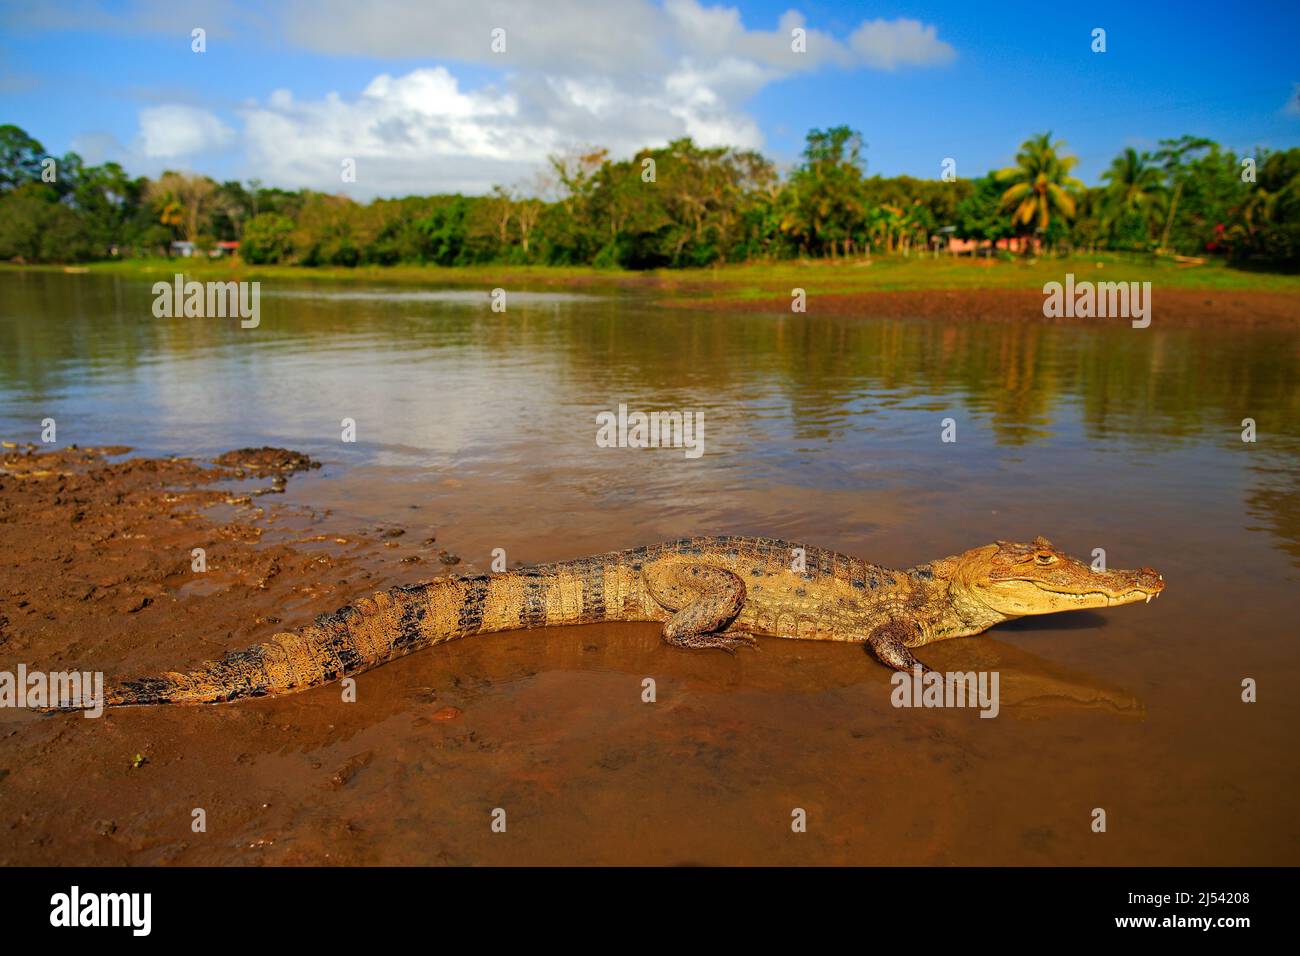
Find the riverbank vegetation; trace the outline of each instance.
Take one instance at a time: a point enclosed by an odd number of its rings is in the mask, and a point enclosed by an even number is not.
[[[1151,281],[1163,289],[1300,294],[1300,274],[1247,271],[1213,259],[1195,265],[1145,254],[1103,252],[1095,255],[964,257],[919,255],[736,263],[699,267],[640,270],[496,263],[460,266],[410,264],[306,267],[287,264],[251,264],[239,258],[146,258],[105,260],[78,265],[40,264],[20,266],[0,262],[0,272],[40,273],[81,272],[152,281],[169,280],[178,272],[201,281],[237,279],[345,284],[355,287],[416,285],[428,289],[509,289],[564,290],[597,294],[635,293],[692,301],[725,300],[737,303],[790,295],[792,288],[803,288],[809,296],[943,290],[969,291],[1022,288],[1039,289],[1048,281],[1060,282],[1065,273],[1100,281]]]
[[[1156,151],[1123,150],[1094,187],[1071,175],[1075,161],[1064,142],[1042,133],[1022,143],[1013,166],[968,179],[945,173],[936,179],[867,175],[866,144],[847,126],[810,131],[800,161],[784,172],[756,151],[700,147],[687,138],[618,161],[599,149],[551,157],[549,166],[527,188],[499,188],[484,196],[443,195],[355,201],[345,195],[265,187],[255,180],[223,182],[177,170],[156,178],[132,177],[116,163],[88,166],[74,153],[50,158],[39,142],[14,125],[0,128],[0,261],[63,263],[165,256],[179,240],[201,255],[221,242],[239,242],[239,255],[249,266],[301,266],[351,269],[405,265],[686,269],[741,263],[911,257],[959,248],[977,255],[1028,253],[1095,256],[1102,253],[1205,259],[1237,266],[1289,271],[1300,268],[1300,149],[1241,156],[1210,141],[1191,137],[1163,141]]]

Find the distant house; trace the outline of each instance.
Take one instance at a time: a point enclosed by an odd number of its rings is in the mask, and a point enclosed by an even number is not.
[[[193,242],[177,240],[170,243],[170,252],[171,256],[191,257],[195,254],[196,248]]]
[[[994,249],[1018,254],[1023,252],[1027,241],[1025,237],[1016,236],[997,240],[991,244],[986,241],[965,239],[953,237],[948,240],[947,252],[955,255],[966,254],[976,255],[982,252],[989,253]],[[1035,254],[1040,253],[1042,249],[1042,241],[1036,237],[1027,240],[1032,243],[1032,248]]]
[[[239,241],[219,241],[209,253],[211,257],[216,258],[224,255],[237,256],[240,245]]]

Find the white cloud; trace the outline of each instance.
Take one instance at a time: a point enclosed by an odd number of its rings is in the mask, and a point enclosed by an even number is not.
[[[673,24],[674,37],[690,54],[703,57],[740,56],[784,74],[817,69],[828,64],[846,67],[854,65],[853,56],[847,46],[828,33],[808,27],[802,14],[792,10],[783,14],[774,31],[749,30],[744,27],[738,10],[731,7],[704,7],[696,0],[667,0],[665,10]],[[805,31],[804,52],[795,52],[793,43],[795,27]]]
[[[291,0],[284,18],[284,33],[295,44],[325,53],[390,57],[433,57],[512,68],[595,72],[607,75],[623,75],[658,68],[681,54],[711,58],[737,56],[786,72],[811,70],[827,64],[893,69],[901,65],[931,66],[950,62],[955,50],[939,38],[935,27],[910,19],[864,21],[845,42],[827,32],[808,27],[802,14],[791,9],[782,15],[774,31],[747,29],[736,6],[706,5],[698,0],[664,0],[662,8],[646,0],[548,0],[544,3],[519,3],[514,0],[486,0],[470,5],[461,0],[372,0],[361,5],[352,0]],[[491,51],[492,30],[505,29],[508,48],[503,55]],[[793,52],[791,31],[798,26],[806,31],[806,52]]]
[[[620,84],[609,79],[555,77],[539,82],[515,78],[503,86],[465,92],[446,67],[420,68],[401,76],[380,75],[352,100],[333,94],[311,101],[298,101],[286,90],[275,91],[264,104],[253,104],[241,111],[251,177],[333,191],[345,189],[340,173],[343,159],[356,160],[356,181],[345,190],[360,197],[449,190],[482,193],[495,184],[517,182],[545,163],[548,155],[588,144],[606,146],[616,155],[627,155],[647,144],[689,135],[703,145],[759,146],[762,138],[753,119],[730,108],[726,92],[754,88],[762,82],[757,67],[742,61],[724,61],[706,72],[684,67],[641,84]]]
[[[954,59],[955,51],[949,44],[938,39],[936,28],[911,19],[902,18],[892,21],[879,19],[864,23],[850,35],[849,45],[864,65],[880,69],[891,70],[899,66],[932,66],[946,64]]]
[[[523,180],[552,154],[586,146],[605,146],[616,158],[687,135],[706,146],[762,147],[762,135],[746,104],[764,87],[785,77],[826,67],[887,69],[944,64],[956,55],[933,26],[909,19],[865,21],[844,38],[810,27],[798,11],[787,11],[772,30],[748,28],[738,8],[693,0],[621,0],[548,0],[545,4],[507,0],[309,0],[289,0],[263,35],[278,35],[290,45],[321,55],[419,59],[430,63],[402,74],[377,76],[363,89],[304,99],[279,89],[241,107],[244,176],[283,186],[345,191],[358,198],[453,190],[476,192]],[[214,114],[173,101],[141,111],[137,152],[155,161],[227,149],[234,135]],[[465,64],[496,77],[491,84],[468,87],[461,78]],[[339,172],[344,158],[357,161],[356,184],[344,184]],[[506,30],[506,52],[494,53],[490,43],[495,28]],[[806,33],[806,53],[792,50],[791,32],[798,27]],[[164,0],[127,0],[139,6]]]
[[[773,74],[748,61],[730,58],[703,70],[684,65],[665,78],[664,91],[672,104],[667,111],[681,122],[684,133],[704,147],[727,146],[756,148],[762,145],[762,136],[752,118],[733,108],[732,104],[743,101],[773,78]]]
[[[204,153],[219,152],[228,148],[235,140],[234,131],[210,112],[193,107],[178,105],[165,105],[142,109],[139,116],[140,131],[139,150],[146,158],[167,160]]]
[[[297,101],[287,90],[276,91],[264,106],[254,105],[242,111],[250,174],[269,182],[286,182],[331,191],[343,191],[342,160],[355,159],[357,182],[346,191],[366,196],[454,190],[482,192],[504,177],[517,178],[560,145],[545,126],[521,121],[515,95],[493,89],[464,93],[448,69],[417,69],[403,76],[380,75],[351,101],[334,94],[312,101]]]
[[[763,87],[788,75],[830,66],[888,68],[946,63],[955,55],[933,27],[908,19],[866,21],[844,41],[808,26],[800,13],[786,12],[772,31],[747,29],[736,7],[703,5],[699,0],[666,0],[662,9],[644,0],[554,0],[540,5],[489,0],[469,6],[458,0],[317,0],[291,3],[283,25],[286,35],[296,45],[326,53],[396,57],[440,57],[502,69],[500,85],[464,92],[448,67],[420,68],[401,76],[380,76],[355,98],[336,95],[301,103],[284,90],[243,112],[249,156],[259,179],[340,190],[340,160],[357,159],[357,182],[348,189],[359,197],[454,189],[476,193],[524,178],[552,153],[587,145],[606,146],[616,157],[687,135],[706,146],[762,147],[762,135],[744,104]],[[492,30],[506,30],[506,53],[491,52]],[[791,30],[806,30],[806,53],[792,50]]]
[[[370,0],[290,0],[281,21],[286,38],[295,45],[320,52],[381,57],[444,59],[501,66],[510,69],[562,69],[569,72],[625,73],[652,66],[662,61],[665,22],[662,11],[646,0],[550,0],[520,3],[516,0]],[[506,52],[500,55],[491,50],[492,31],[497,28],[506,30]]]

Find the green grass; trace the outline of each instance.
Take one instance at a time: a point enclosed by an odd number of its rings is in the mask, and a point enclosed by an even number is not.
[[[733,266],[719,269],[713,284],[730,298],[762,298],[788,294],[796,285],[822,295],[897,290],[957,290],[987,288],[1041,288],[1047,281],[1062,281],[1066,273],[1073,273],[1078,281],[1151,281],[1156,287],[1219,290],[1253,290],[1300,293],[1300,276],[1243,271],[1212,263],[1196,266],[1183,266],[1167,261],[1138,260],[1109,256],[1096,256],[1005,261],[947,257],[933,258],[876,258],[869,263],[816,261]],[[683,282],[697,282],[714,278],[707,269],[682,273]]]
[[[526,285],[566,285],[603,277],[616,284],[619,276],[629,276],[633,273],[603,271],[584,267],[497,266],[446,267],[413,265],[346,267],[304,267],[285,265],[247,265],[236,259],[171,259],[159,258],[106,261],[73,266],[53,265],[17,266],[0,263],[0,268],[9,271],[64,272],[73,271],[154,280],[167,279],[179,272],[198,280],[228,279],[408,283],[430,284],[438,287],[497,285],[503,275]]]
[[[417,284],[438,288],[570,288],[597,292],[636,291],[679,298],[723,298],[740,301],[790,295],[791,288],[802,287],[812,294],[846,294],[895,290],[956,290],[986,288],[1040,288],[1047,281],[1060,281],[1070,271],[1080,280],[1151,281],[1156,287],[1216,290],[1251,290],[1300,293],[1300,276],[1245,271],[1212,262],[1192,267],[1146,257],[1101,256],[1004,260],[959,258],[878,257],[870,261],[789,261],[721,266],[714,268],[632,272],[591,268],[495,265],[452,267],[406,265],[358,268],[275,266],[246,266],[236,260],[126,260],[71,267],[92,273],[155,280],[169,277],[180,271],[197,280],[240,278],[268,281],[281,280],[368,283]],[[0,266],[3,270],[64,271],[64,266]]]

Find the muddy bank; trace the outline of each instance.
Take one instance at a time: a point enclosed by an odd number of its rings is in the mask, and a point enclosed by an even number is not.
[[[899,290],[819,294],[809,288],[806,314],[879,318],[922,318],[1074,324],[1126,325],[1126,320],[1110,318],[1048,318],[1043,315],[1044,294],[1038,289],[977,289]],[[1300,295],[1280,292],[1236,290],[1232,291],[1162,288],[1152,290],[1151,327],[1229,326],[1246,328],[1300,325]],[[783,296],[744,298],[731,297],[671,298],[663,301],[666,306],[691,310],[790,313],[791,299],[788,293]]]
[[[227,452],[214,460],[129,458],[125,446],[48,451],[8,448],[0,458],[0,590],[6,610],[0,621],[0,653],[49,668],[101,668],[116,674],[178,665],[177,654],[195,661],[265,638],[280,625],[290,625],[336,606],[336,592],[362,593],[390,583],[384,568],[409,581],[422,561],[418,547],[390,550],[391,528],[351,529],[348,535],[312,532],[328,516],[273,504],[294,473],[320,467],[302,454],[274,448],[250,448]]]
[[[209,462],[186,459],[123,458],[128,447],[76,448],[50,452],[8,444],[0,460],[0,667],[12,673],[18,662],[40,670],[102,671],[106,678],[155,673],[208,659],[302,624],[358,595],[412,580],[419,557],[409,549],[389,549],[391,528],[352,529],[347,537],[329,531],[327,515],[272,504],[294,473],[320,467],[302,455],[273,448],[239,449]],[[239,744],[207,724],[182,741],[187,762],[159,781],[152,765],[160,759],[158,725],[145,718],[143,732],[125,732],[111,717],[88,721],[79,714],[41,715],[23,710],[0,710],[0,733],[6,752],[0,763],[0,858],[4,863],[159,862],[176,854],[185,833],[150,824],[151,815],[174,802],[168,795],[211,786],[216,793],[203,804],[214,813],[228,813],[248,797],[247,781],[231,780],[225,768],[246,758]],[[169,849],[135,855],[155,845]]]
[[[975,712],[901,712],[888,707],[889,677],[856,647],[774,640],[741,657],[666,649],[653,625],[610,625],[488,635],[421,652],[359,676],[356,703],[343,703],[338,684],[280,698],[231,705],[113,709],[100,719],[0,709],[0,863],[278,864],[325,863],[720,863],[1047,862],[1079,859],[1088,831],[1050,823],[1070,799],[1068,785],[1024,787],[1023,754],[1097,727],[1141,725],[1145,708],[1132,694],[1089,676],[1057,667],[998,639],[946,643],[931,654],[934,666],[1001,668],[1004,720],[1053,728],[1048,737],[989,734]],[[283,479],[313,463],[273,449],[243,450],[209,461],[121,458],[124,448],[6,453],[0,461],[0,588],[4,611],[0,668],[102,669],[109,678],[175,669],[257,642],[374,591],[443,573],[429,516],[414,514],[410,526],[343,528],[331,513],[279,504]],[[963,794],[999,766],[996,778],[1020,795],[991,822]],[[821,823],[802,840],[789,840],[789,808],[798,806]],[[509,838],[489,828],[497,807],[509,813]],[[647,674],[658,683],[653,706],[642,699]],[[195,548],[204,549],[207,571],[193,570]]]

